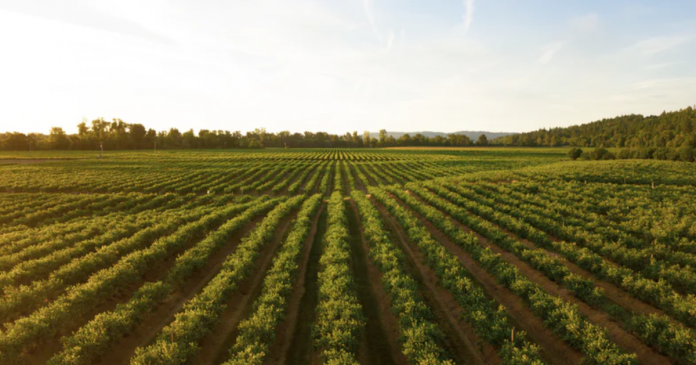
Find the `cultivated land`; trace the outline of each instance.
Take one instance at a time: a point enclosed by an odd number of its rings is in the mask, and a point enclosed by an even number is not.
[[[415,149],[409,149],[108,152],[98,159],[95,152],[0,153],[0,322],[0,364],[415,364],[695,364],[696,358],[696,170],[691,163],[649,160],[569,161],[565,149]]]

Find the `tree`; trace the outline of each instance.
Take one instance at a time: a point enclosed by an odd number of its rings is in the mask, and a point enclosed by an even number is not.
[[[488,140],[485,134],[481,134],[478,138],[476,144],[480,146],[487,146],[488,144]]]
[[[352,142],[354,146],[352,147],[358,147],[362,146],[362,141],[359,136],[357,131],[353,131],[352,136]]]
[[[149,148],[154,147],[154,143],[156,142],[157,138],[157,132],[153,129],[148,129],[147,132],[144,137],[144,142],[146,147]]]
[[[588,156],[592,159],[597,160],[606,160],[615,159],[615,155],[605,148],[603,147],[598,147]]]
[[[381,129],[379,132],[379,146],[381,147],[385,147],[387,138],[387,132],[385,129]]]
[[[568,151],[568,156],[573,160],[577,160],[582,155],[583,151],[582,149],[578,148],[573,148]]]
[[[65,132],[62,128],[58,127],[52,127],[50,131],[49,140],[50,147],[53,149],[67,149],[69,145],[69,141]]]
[[[143,147],[144,142],[146,134],[147,133],[145,127],[141,124],[130,124],[128,130],[129,138],[132,148],[139,149]]]
[[[196,141],[196,137],[192,129],[189,130],[183,133],[182,138],[182,147],[186,149],[196,148],[197,146]]]
[[[165,144],[166,146],[172,148],[180,148],[181,146],[181,142],[182,136],[180,131],[176,128],[170,128],[169,132],[166,135],[165,140],[164,138]]]
[[[364,131],[363,134],[363,146],[366,147],[370,147],[370,135],[369,131]]]

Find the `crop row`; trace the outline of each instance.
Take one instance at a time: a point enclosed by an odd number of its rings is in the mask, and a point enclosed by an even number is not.
[[[333,192],[327,206],[328,218],[327,229],[325,233],[318,277],[319,301],[316,310],[316,319],[313,330],[314,334],[314,341],[324,363],[347,364],[358,364],[355,355],[358,345],[358,333],[365,326],[365,321],[361,306],[355,292],[355,285],[350,263],[351,249],[348,240],[348,230],[343,197],[340,192]]]
[[[392,313],[396,314],[399,326],[402,351],[408,360],[415,364],[429,363],[452,364],[438,343],[444,336],[437,324],[433,322],[434,316],[430,309],[418,292],[418,284],[404,269],[405,265],[403,252],[391,242],[386,231],[383,226],[378,212],[370,200],[364,196],[363,192],[354,190],[351,195],[359,210],[364,234],[370,244],[369,255],[383,276],[381,281],[383,286],[390,296]]]
[[[230,360],[224,364],[228,365],[239,364],[261,364],[275,338],[275,329],[279,322],[284,318],[287,307],[287,299],[292,292],[293,284],[297,278],[299,267],[298,261],[306,239],[311,229],[313,217],[322,203],[322,194],[316,194],[304,202],[300,210],[292,228],[264,279],[263,288],[261,293],[254,303],[254,310],[252,314],[238,325],[239,334],[230,350]]]
[[[493,300],[487,299],[484,291],[471,280],[469,272],[463,267],[456,257],[435,240],[424,226],[406,209],[382,190],[377,188],[368,188],[370,194],[394,216],[405,230],[409,238],[419,249],[423,253],[427,266],[435,272],[439,279],[439,284],[453,296],[464,310],[463,319],[469,323],[478,337],[498,350],[498,354],[506,363],[523,364],[543,364],[540,359],[538,346],[527,341],[525,331],[516,331],[509,323],[509,319],[504,308]]]
[[[596,274],[604,272],[613,273],[618,282],[631,283],[623,279],[631,276],[623,276],[621,271],[612,267],[600,258],[594,257],[586,250],[579,250],[575,245],[556,241],[539,241],[537,235],[528,237],[524,230],[518,230],[513,226],[506,223],[512,221],[508,219],[496,219],[495,216],[486,214],[484,210],[477,210],[468,200],[459,198],[454,194],[448,191],[443,187],[432,184],[425,184],[429,189],[446,199],[439,198],[435,195],[415,186],[409,186],[409,189],[433,205],[446,211],[452,216],[462,220],[466,219],[467,214],[458,207],[446,200],[454,201],[459,205],[472,209],[473,214],[479,214],[524,237],[530,239],[543,247],[560,254],[567,259]],[[589,284],[575,286],[575,293],[580,297],[584,298],[590,302],[601,300],[598,293],[594,295]],[[680,342],[683,349],[693,348],[692,340],[684,338]],[[633,325],[630,318],[625,325],[635,332],[641,331]],[[674,330],[680,331],[680,325],[673,324]],[[527,229],[526,232],[537,232]],[[642,332],[637,334],[642,337]],[[573,285],[573,280],[569,284]]]
[[[140,279],[153,265],[177,253],[189,243],[206,232],[240,211],[240,206],[233,206],[218,210],[205,216],[200,220],[182,226],[173,234],[158,240],[146,249],[135,251],[123,257],[115,264],[92,275],[86,283],[71,287],[62,295],[54,301],[29,315],[21,318],[10,324],[6,324],[6,331],[0,335],[0,360],[11,361],[25,349],[32,346],[36,346],[43,340],[52,337],[59,328],[74,321],[79,316],[94,308],[113,294],[116,288],[123,287]]]
[[[134,365],[157,364],[183,364],[195,357],[198,351],[198,342],[213,329],[218,322],[219,316],[225,308],[229,294],[234,291],[241,280],[250,275],[261,249],[272,240],[283,217],[302,203],[305,197],[301,195],[289,199],[275,207],[265,218],[262,223],[241,241],[234,253],[227,257],[220,270],[201,291],[185,304],[180,312],[176,314],[174,321],[162,329],[154,342],[146,347],[138,348],[130,363]]]
[[[52,358],[49,363],[54,365],[61,364],[91,364],[110,349],[124,336],[130,333],[136,325],[142,321],[146,316],[160,306],[170,293],[187,281],[193,274],[202,268],[213,254],[228,241],[230,236],[246,224],[253,218],[267,211],[283,199],[261,200],[254,203],[250,208],[226,222],[194,247],[178,257],[173,266],[161,281],[145,283],[133,294],[128,302],[117,305],[114,310],[101,313],[80,329],[70,336],[62,338],[63,350]]]

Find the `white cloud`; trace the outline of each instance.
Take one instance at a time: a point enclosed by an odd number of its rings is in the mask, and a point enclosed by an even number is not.
[[[572,18],[570,21],[571,26],[576,30],[583,32],[593,32],[599,29],[599,15],[595,13],[591,13],[583,16]]]
[[[640,41],[635,44],[634,48],[647,55],[653,55],[670,50],[685,44],[693,40],[693,36],[681,35],[673,35],[671,36],[661,36],[651,37]]]
[[[473,21],[474,11],[474,0],[464,0],[464,14],[463,23],[465,31],[465,32],[469,30]]]
[[[565,43],[564,41],[558,41],[547,45],[543,47],[543,51],[541,56],[539,57],[538,61],[541,65],[545,65],[549,63],[556,54],[564,47]]]
[[[363,8],[366,16],[374,32],[378,32],[377,31],[375,16],[375,10],[373,0],[363,0]]]

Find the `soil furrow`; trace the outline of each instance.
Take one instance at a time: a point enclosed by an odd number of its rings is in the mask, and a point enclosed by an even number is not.
[[[381,284],[382,275],[369,257],[369,248],[365,239],[359,218],[359,213],[353,199],[347,202],[346,215],[348,219],[353,258],[353,269],[356,280],[357,293],[362,305],[367,321],[363,340],[358,355],[361,360],[371,364],[407,364],[406,358],[403,354],[399,342],[399,330],[398,321],[391,312],[390,297]]]
[[[304,279],[304,292],[302,296],[296,322],[298,324],[294,329],[289,346],[285,344],[283,354],[285,355],[284,364],[318,364],[318,356],[313,346],[312,327],[316,317],[315,311],[318,303],[318,273],[320,266],[319,262],[322,252],[322,240],[327,228],[327,222],[328,214],[326,208],[321,212],[317,225],[317,229],[310,252]]]
[[[112,351],[103,357],[99,365],[126,364],[135,352],[136,348],[149,345],[156,337],[160,330],[169,324],[187,301],[194,297],[218,272],[227,256],[235,251],[242,238],[250,232],[264,219],[263,215],[255,218],[242,229],[233,234],[226,245],[216,252],[208,262],[204,268],[188,279],[184,285],[169,296],[163,304],[150,314],[128,335],[112,347]]]
[[[374,200],[372,200],[382,216],[386,228],[390,233],[393,241],[406,255],[406,269],[418,283],[420,291],[426,302],[432,310],[437,319],[437,323],[446,336],[445,342],[441,344],[455,359],[457,363],[478,364],[495,364],[500,362],[495,349],[481,341],[467,323],[459,321],[463,310],[451,294],[437,284],[439,280],[435,272],[424,264],[425,260],[422,254],[408,238],[394,217],[389,214],[384,207]]]
[[[654,349],[646,345],[638,338],[624,329],[613,319],[605,312],[591,307],[586,303],[574,296],[572,292],[549,279],[542,273],[533,268],[531,265],[523,261],[513,254],[488,241],[485,237],[476,234],[480,244],[484,247],[490,248],[495,254],[500,254],[502,259],[508,263],[518,268],[523,275],[552,295],[560,297],[567,302],[577,306],[580,313],[587,318],[589,322],[606,329],[611,340],[624,350],[628,352],[636,353],[640,362],[650,364],[669,364],[670,360],[666,357],[661,355]],[[470,228],[460,223],[448,216],[453,223],[462,229],[475,234]]]
[[[287,235],[298,212],[293,212],[281,221],[272,241],[265,245],[255,262],[255,269],[248,277],[238,284],[237,288],[227,302],[227,306],[220,316],[218,323],[213,331],[203,338],[199,343],[200,347],[197,357],[193,363],[205,365],[218,364],[225,362],[229,357],[228,351],[234,343],[238,333],[237,325],[253,311],[253,302],[261,293],[263,281],[276,253]]]
[[[291,296],[288,300],[288,305],[286,311],[285,319],[280,322],[276,328],[275,341],[270,347],[267,355],[265,359],[265,364],[285,364],[288,358],[290,346],[293,342],[296,332],[300,331],[299,327],[311,325],[311,322],[303,323],[301,313],[303,309],[302,304],[302,300],[312,288],[307,276],[311,274],[310,259],[313,259],[312,253],[315,249],[316,238],[321,239],[320,224],[320,218],[323,216],[325,204],[322,204],[319,209],[313,220],[312,227],[304,244],[302,256],[299,263],[297,277],[293,285],[293,290]]]
[[[400,204],[407,208],[414,216],[418,218],[438,241],[450,252],[454,255],[480,285],[484,288],[485,292],[498,302],[504,305],[514,326],[525,331],[531,340],[540,346],[540,353],[544,359],[550,363],[559,364],[578,364],[582,362],[583,355],[556,336],[552,331],[545,327],[542,320],[534,315],[518,296],[508,289],[499,284],[496,279],[488,273],[464,250],[453,242],[444,234],[419,214],[411,209],[408,205],[399,200]]]

